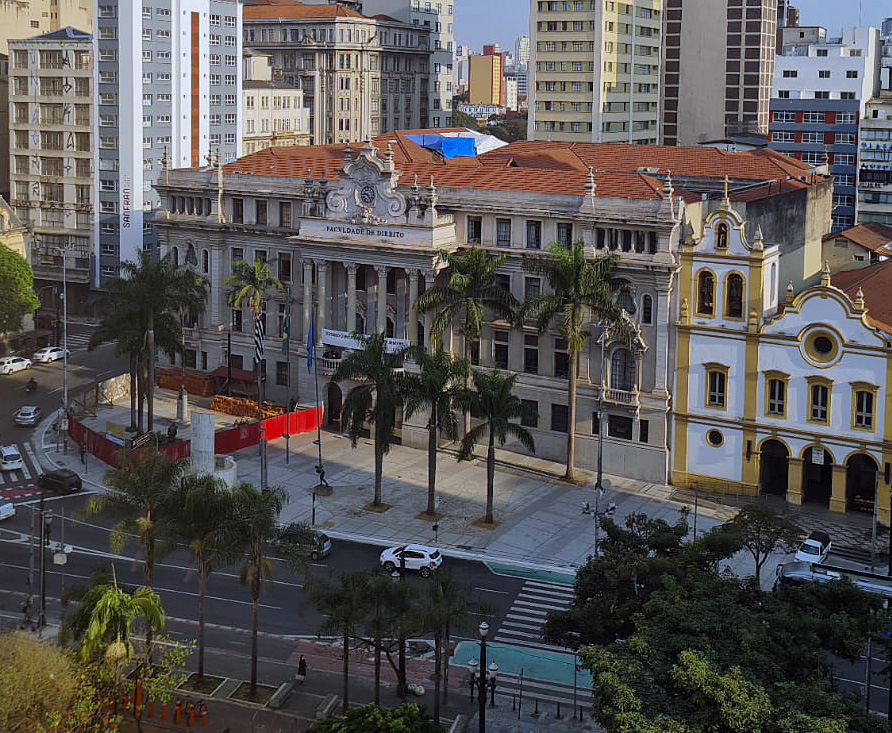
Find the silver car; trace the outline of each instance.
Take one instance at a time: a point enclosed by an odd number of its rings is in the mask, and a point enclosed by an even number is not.
[[[22,406],[14,414],[14,421],[17,426],[22,427],[30,427],[35,426],[39,418],[41,410],[36,406]]]
[[[0,358],[0,374],[8,375],[18,371],[29,369],[31,368],[31,360],[18,356],[8,356],[6,357]]]

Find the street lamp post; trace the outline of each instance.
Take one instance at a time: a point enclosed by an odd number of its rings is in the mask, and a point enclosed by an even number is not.
[[[598,394],[598,432],[597,455],[597,469],[596,488],[599,492],[602,491],[603,467],[602,461],[603,445],[603,409],[604,391],[607,383],[605,372],[606,367],[605,350],[607,335],[607,329],[606,324],[602,324],[602,330],[600,338],[601,352],[600,377],[600,382]]]
[[[67,248],[63,248],[62,253],[63,289],[62,291],[63,311],[63,394],[62,401],[63,419],[59,419],[59,428],[63,431],[63,451],[66,455],[68,451],[67,435],[69,402],[68,399],[68,366],[69,362],[67,342]]]
[[[480,659],[479,668],[477,662],[474,658],[468,662],[469,678],[469,684],[472,703],[474,699],[474,693],[476,687],[478,698],[478,711],[479,733],[485,733],[486,726],[485,722],[487,690],[490,694],[490,707],[494,707],[496,680],[499,666],[493,661],[488,668],[486,664],[487,656],[486,638],[490,627],[486,621],[482,621],[478,628],[480,639]]]

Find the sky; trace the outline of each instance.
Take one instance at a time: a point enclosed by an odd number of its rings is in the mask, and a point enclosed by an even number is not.
[[[479,54],[484,43],[498,42],[504,50],[512,50],[516,37],[529,32],[529,0],[455,0],[455,42],[460,45],[468,45]],[[800,8],[800,25],[820,25],[826,27],[829,35],[838,35],[842,26],[861,25],[879,25],[884,17],[892,17],[892,3],[886,0],[793,0],[793,4]]]

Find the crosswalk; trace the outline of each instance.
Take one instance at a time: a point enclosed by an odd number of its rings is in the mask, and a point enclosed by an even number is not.
[[[30,443],[24,442],[15,445],[23,459],[23,468],[11,471],[0,471],[0,495],[8,495],[8,491],[34,486],[38,477],[42,472],[38,459]],[[0,439],[0,445],[6,444]]]
[[[91,335],[88,331],[83,333],[69,333],[67,337],[67,345],[70,352],[75,353],[73,352],[87,349]]]
[[[530,668],[523,680],[519,674],[499,673],[497,691],[499,695],[511,697],[518,701],[523,700],[524,709],[536,701],[545,708],[560,703],[567,714],[571,714],[572,706],[590,707],[594,700],[589,683],[570,684],[577,675],[573,671],[576,664],[575,655],[566,648],[545,643],[541,638],[541,632],[548,612],[568,609],[573,597],[573,589],[567,586],[527,579],[495,634],[493,642],[525,648],[530,659]],[[549,682],[535,679],[537,662],[543,662],[553,673],[556,666],[562,666],[565,683]]]
[[[567,652],[565,648],[547,644],[541,641],[541,631],[548,612],[568,609],[573,597],[573,588],[566,586],[527,579],[499,628],[494,640],[503,643],[557,652]]]

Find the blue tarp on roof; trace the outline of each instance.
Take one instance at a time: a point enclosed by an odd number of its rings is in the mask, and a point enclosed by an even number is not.
[[[456,157],[474,157],[476,153],[476,143],[474,139],[469,137],[448,137],[438,134],[407,135],[411,141],[427,149],[440,151],[447,160]]]

